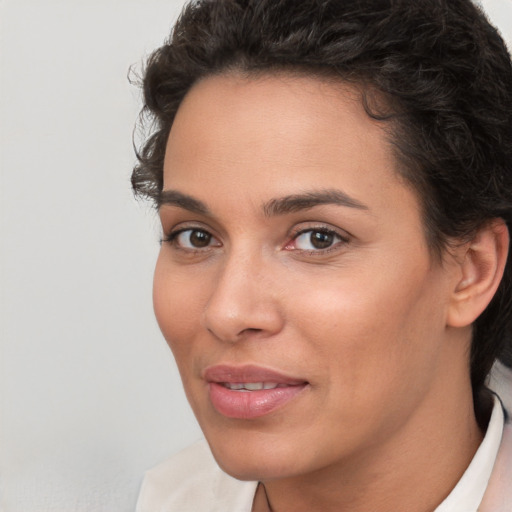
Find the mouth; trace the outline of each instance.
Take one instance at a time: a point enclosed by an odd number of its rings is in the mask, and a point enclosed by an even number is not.
[[[280,409],[288,404],[310,384],[306,381],[261,367],[250,365],[238,367],[223,365],[217,365],[206,369],[203,377],[208,384],[209,398],[211,403],[217,412],[228,418],[246,419],[252,419],[267,415],[276,410]]]
[[[287,387],[287,385],[278,383],[267,382],[241,383],[222,382],[218,384],[223,386],[232,391],[254,391],[274,389],[282,387]]]

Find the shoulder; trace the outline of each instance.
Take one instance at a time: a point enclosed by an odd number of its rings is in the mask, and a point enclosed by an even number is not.
[[[223,472],[216,463],[206,442],[202,440],[194,444],[147,472],[142,485],[136,509],[137,512],[250,512],[257,482],[243,482],[235,479]]]

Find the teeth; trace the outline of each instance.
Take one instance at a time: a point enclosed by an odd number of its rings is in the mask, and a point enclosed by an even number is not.
[[[260,390],[264,389],[264,383],[245,383],[244,386],[246,390],[253,391]]]
[[[244,383],[243,386],[245,390],[252,391],[263,390],[264,388],[264,383],[262,382],[258,382],[260,383]]]
[[[276,383],[266,382],[259,382],[257,383],[222,383],[225,387],[231,390],[242,391],[240,390],[252,391],[272,389],[278,388],[276,387],[280,386]]]
[[[228,389],[235,390],[240,390],[244,389],[244,384],[242,383],[227,383],[225,384]]]

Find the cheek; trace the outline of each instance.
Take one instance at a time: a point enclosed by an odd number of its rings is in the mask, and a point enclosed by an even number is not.
[[[437,288],[429,284],[429,273],[425,269],[399,275],[366,278],[353,274],[336,282],[316,282],[307,295],[295,293],[295,297],[303,296],[306,300],[294,300],[295,316],[299,323],[298,328],[307,339],[317,357],[325,366],[334,389],[343,389],[351,395],[353,400],[368,400],[368,396],[395,391],[397,387],[410,386],[412,381],[418,381],[420,375],[425,377],[433,372],[426,370],[434,364],[444,326],[441,304],[436,292]]]
[[[165,254],[161,250],[155,269],[153,284],[153,305],[156,318],[163,335],[180,365],[180,356],[187,353],[192,345],[192,341],[200,324],[206,298],[206,292],[204,284],[195,280],[187,273],[179,272],[171,265],[166,262]],[[188,343],[183,343],[179,341],[187,339]]]

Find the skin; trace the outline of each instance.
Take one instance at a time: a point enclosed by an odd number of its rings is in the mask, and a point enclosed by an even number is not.
[[[262,481],[274,512],[337,511],[430,512],[447,496],[465,470],[482,439],[473,412],[468,360],[471,332],[468,320],[455,321],[454,296],[469,278],[462,255],[446,256],[442,263],[432,257],[425,238],[418,197],[401,178],[383,126],[366,116],[357,91],[346,85],[306,77],[281,75],[246,77],[230,74],[208,78],[195,85],[181,104],[169,137],[164,166],[164,190],[169,200],[159,208],[164,237],[154,277],[154,307],[159,325],[176,359],[188,398],[219,465],[235,478]],[[202,376],[205,367],[218,364],[256,364],[308,381],[307,388],[282,408],[252,420],[227,418],[216,411],[209,400],[208,387]],[[292,211],[269,211],[273,200],[327,189],[341,191],[359,204],[320,204]],[[325,250],[313,247],[310,234],[331,230],[330,244]],[[201,202],[208,213],[176,199],[175,191]],[[196,241],[206,233],[212,236],[204,247]]]

